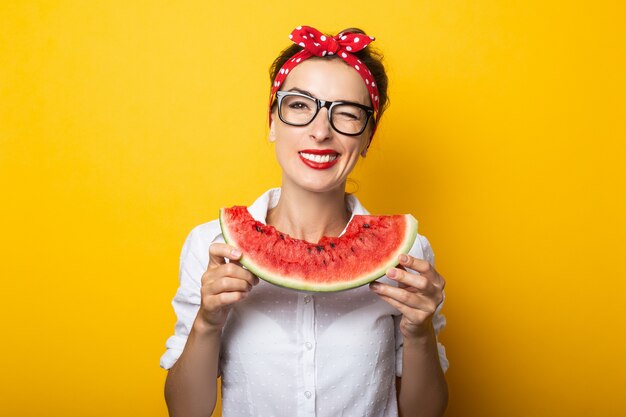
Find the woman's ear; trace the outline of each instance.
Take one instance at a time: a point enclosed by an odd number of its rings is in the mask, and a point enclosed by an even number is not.
[[[372,137],[370,137],[367,142],[364,148],[362,149],[361,154],[362,157],[365,158],[369,148],[370,142],[371,144]]]
[[[269,136],[268,138],[270,142],[275,142],[276,138],[275,128],[275,124],[273,116],[274,115],[270,116],[270,121],[271,119],[270,126]]]

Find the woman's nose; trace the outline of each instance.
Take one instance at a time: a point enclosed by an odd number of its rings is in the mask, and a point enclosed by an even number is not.
[[[322,108],[315,117],[309,126],[310,126],[310,133],[311,137],[318,141],[322,141],[330,138],[332,132],[332,128],[329,120],[328,109]]]

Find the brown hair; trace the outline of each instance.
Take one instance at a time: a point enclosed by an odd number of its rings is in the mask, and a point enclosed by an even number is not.
[[[372,74],[377,86],[379,94],[379,108],[377,120],[375,121],[376,125],[389,104],[389,100],[387,92],[388,82],[388,78],[383,63],[383,56],[381,52],[369,45],[362,50],[353,54],[365,64]],[[270,81],[273,83],[281,67],[294,55],[304,48],[296,44],[292,44],[283,50],[270,66]],[[340,34],[350,33],[367,35],[363,30],[356,28],[349,28],[340,32]],[[315,57],[321,59],[342,59],[335,55],[327,55],[324,57]],[[326,36],[332,37],[331,34]]]

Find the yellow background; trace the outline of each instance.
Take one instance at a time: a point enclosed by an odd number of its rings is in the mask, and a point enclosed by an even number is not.
[[[170,302],[177,287],[179,252],[191,227],[216,217],[219,206],[251,203],[262,191],[279,184],[279,170],[266,137],[267,68],[279,50],[288,45],[287,35],[297,24],[310,24],[330,33],[353,25],[367,30],[385,53],[389,70],[391,104],[366,160],[357,167],[351,189],[373,213],[413,213],[433,245],[439,270],[448,279],[446,313],[449,327],[440,335],[449,352],[450,416],[626,416],[623,385],[626,378],[624,320],[626,211],[624,139],[626,106],[624,6],[618,1],[414,1],[353,2],[69,1],[2,1],[0,5],[0,185],[2,364],[0,414],[4,416],[166,416],[162,392],[166,372],[157,365],[175,321]]]

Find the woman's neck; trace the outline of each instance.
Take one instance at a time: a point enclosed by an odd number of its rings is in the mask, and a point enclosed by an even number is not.
[[[291,187],[283,184],[278,204],[267,212],[266,223],[287,234],[294,238],[316,243],[322,236],[337,236],[342,232],[349,220],[351,215],[346,206],[344,187],[324,193],[307,191],[301,188]]]

